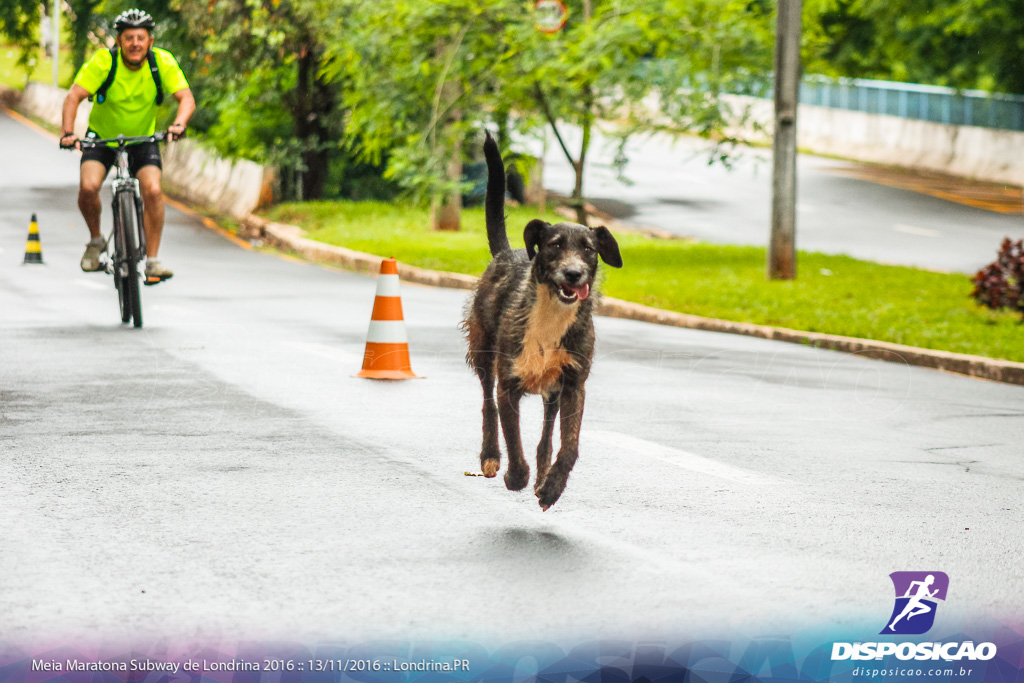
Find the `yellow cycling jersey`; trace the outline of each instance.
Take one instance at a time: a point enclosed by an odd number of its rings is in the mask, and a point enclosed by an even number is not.
[[[119,135],[132,136],[152,135],[156,125],[156,85],[148,63],[144,60],[140,69],[130,70],[122,61],[117,68],[114,79],[107,91],[104,104],[94,103],[89,118],[89,128],[93,130],[102,138],[111,138]],[[112,64],[110,50],[100,50],[81,69],[74,82],[93,95],[106,79]],[[173,55],[165,50],[153,48],[164,94],[171,95],[190,86]]]

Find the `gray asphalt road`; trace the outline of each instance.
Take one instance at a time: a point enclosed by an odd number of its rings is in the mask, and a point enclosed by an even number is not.
[[[144,292],[145,329],[120,325],[110,278],[77,270],[86,235],[74,208],[75,159],[35,132],[0,116],[0,143],[9,154],[0,169],[0,593],[0,643],[127,642],[147,638],[306,639],[392,637],[462,638],[483,642],[601,637],[706,637],[735,628],[752,635],[814,628],[881,629],[892,608],[891,571],[940,569],[951,576],[950,598],[935,624],[944,634],[991,616],[1018,617],[1024,607],[1020,489],[1024,471],[1024,389],[767,341],[599,318],[597,359],[590,383],[580,459],[563,499],[544,513],[530,493],[509,494],[499,481],[463,475],[478,468],[480,389],[464,362],[458,323],[465,293],[405,285],[403,299],[415,370],[427,378],[392,384],[356,379],[375,290],[375,280],[241,249],[177,211],[170,211],[163,255],[176,278]],[[38,212],[46,266],[20,265],[30,213]],[[539,435],[540,405],[528,401],[523,418],[528,444]]]
[[[1024,216],[994,212],[842,175],[859,167],[854,163],[800,154],[798,162],[797,247],[802,250],[849,255],[863,259],[951,271],[973,273],[993,260],[1003,237],[1024,238]],[[766,246],[770,229],[772,172],[770,150],[742,149],[731,171],[719,164],[708,166],[706,144],[693,138],[673,139],[665,135],[631,139],[626,152],[629,162],[625,175],[633,184],[620,183],[611,164],[617,146],[606,137],[597,134],[589,159],[584,191],[597,204],[628,223],[654,227],[711,242]],[[553,136],[549,136],[545,165],[545,187],[566,194],[572,193],[574,174]],[[570,129],[566,134],[572,153],[578,153],[578,135]]]

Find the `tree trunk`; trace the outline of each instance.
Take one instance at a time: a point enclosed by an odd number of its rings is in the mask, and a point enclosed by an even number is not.
[[[304,144],[301,159],[303,168],[299,171],[301,194],[297,199],[304,200],[314,200],[323,198],[329,163],[329,154],[323,144],[326,134],[323,123],[323,119],[331,105],[331,97],[327,88],[317,76],[319,64],[318,50],[315,45],[307,45],[302,48],[298,62],[298,72],[293,113],[297,138]]]
[[[304,45],[300,50],[300,55],[296,65],[298,70],[296,86],[294,92],[294,104],[292,111],[296,138],[302,142],[301,167],[296,169],[296,183],[297,193],[296,198],[300,201],[306,198],[306,171],[305,164],[309,151],[310,123],[309,119],[310,107],[310,69],[311,55],[308,45]]]
[[[577,218],[577,222],[582,225],[588,225],[585,204],[582,192],[583,182],[583,172],[584,168],[582,162],[574,162],[573,165],[575,176],[575,184],[571,199],[571,207],[575,210]]]
[[[583,177],[585,166],[585,162],[591,139],[591,131],[592,125],[590,119],[585,119],[583,125],[583,133],[579,157],[573,164],[575,175],[575,183],[572,198],[572,206],[576,211],[578,223],[585,226],[589,225],[587,215],[583,193]],[[587,97],[588,106],[591,100]]]
[[[435,105],[434,124],[431,143],[436,151],[449,137],[453,140],[450,150],[447,150],[446,179],[452,188],[444,197],[436,196],[432,199],[431,210],[431,225],[433,230],[448,231],[459,231],[461,227],[462,200],[461,196],[462,158],[461,140],[453,134],[450,125],[461,120],[461,110],[457,108],[452,110],[442,128],[437,128],[443,124],[437,120],[440,102],[455,102],[459,92],[459,83],[453,79],[447,79],[441,85]],[[439,41],[435,46],[435,52],[440,58],[444,53],[444,45]],[[438,137],[438,129],[442,133]]]
[[[461,146],[459,142],[454,142],[446,168],[448,181],[455,183],[455,187],[444,198],[436,197],[432,203],[431,210],[431,222],[433,230],[448,231],[459,231],[461,227],[461,215],[462,203],[461,190],[459,185],[462,175],[462,163]]]
[[[497,126],[497,143],[500,150],[507,151],[510,145],[509,124],[511,115],[511,111],[509,107],[502,105],[495,110],[494,116],[494,120]]]
[[[773,137],[773,180],[772,225],[767,257],[767,278],[773,280],[791,280],[796,278],[797,265],[795,244],[797,179],[796,173],[798,96],[800,71],[801,0],[783,0],[779,3],[775,63],[775,127]]]
[[[303,160],[305,168],[304,175],[305,180],[303,184],[304,190],[304,200],[315,200],[322,199],[324,195],[325,183],[328,171],[328,156],[325,151],[313,148],[306,151]]]
[[[313,82],[309,121],[309,136],[303,161],[306,168],[306,199],[323,199],[325,191],[331,156],[328,148],[323,142],[329,138],[326,122],[333,104],[333,94],[328,87],[319,77],[315,77]],[[314,60],[314,74],[318,67],[318,60]]]

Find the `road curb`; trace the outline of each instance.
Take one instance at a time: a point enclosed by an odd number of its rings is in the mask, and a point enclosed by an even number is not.
[[[276,223],[251,214],[243,219],[242,224],[252,235],[257,236],[266,243],[278,248],[295,252],[312,261],[325,262],[340,266],[346,269],[375,275],[379,273],[381,262],[385,257],[318,242],[304,237],[305,231],[298,226]],[[400,279],[430,286],[468,290],[474,289],[478,278],[468,275],[423,269],[399,262],[398,267]]]
[[[729,321],[663,310],[609,297],[602,297],[598,310],[599,315],[698,330],[734,334],[812,346],[889,362],[900,363],[1010,384],[1024,385],[1024,363],[1020,363],[870,340]],[[242,221],[245,227],[276,247],[296,252],[309,260],[333,263],[350,270],[372,274],[377,274],[383,257],[306,239],[300,227],[272,222],[250,214]],[[469,290],[476,286],[477,278],[468,275],[428,270],[399,263],[399,274],[402,279],[424,285]]]
[[[1024,386],[1024,364],[972,355],[927,349],[878,341],[721,320],[662,310],[607,297],[603,300],[599,313],[604,316],[625,318],[665,325],[708,331],[729,333],[800,344],[852,354],[874,359],[917,366],[979,378]]]

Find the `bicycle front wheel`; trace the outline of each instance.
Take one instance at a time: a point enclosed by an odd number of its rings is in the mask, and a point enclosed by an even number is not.
[[[122,323],[129,323],[132,318],[132,309],[127,276],[126,253],[124,231],[119,204],[119,200],[116,196],[112,206],[114,224],[112,237],[113,241],[112,261],[113,271],[113,279],[118,296],[119,310]]]
[[[136,245],[136,237],[138,230],[134,194],[123,192],[118,195],[117,209],[120,226],[122,268],[116,268],[115,278],[122,278],[118,289],[121,296],[122,321],[127,323],[130,318],[136,328],[142,327],[142,317],[138,267],[140,258]]]

